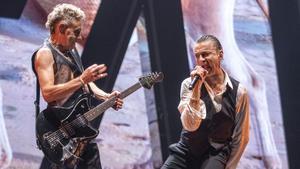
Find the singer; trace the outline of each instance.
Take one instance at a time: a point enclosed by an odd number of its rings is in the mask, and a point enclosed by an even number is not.
[[[61,106],[66,107],[72,103],[83,93],[89,94],[94,96],[100,100],[106,100],[114,96],[119,96],[120,92],[116,91],[108,94],[96,86],[93,82],[106,76],[107,76],[106,67],[103,63],[99,65],[95,64],[84,70],[80,57],[76,49],[75,44],[82,39],[81,30],[85,17],[84,12],[79,8],[70,4],[58,4],[48,16],[47,19],[46,26],[50,31],[50,36],[45,41],[43,45],[32,56],[33,69],[37,76],[44,100],[48,103],[48,107],[55,106]],[[61,165],[52,164],[47,158],[43,158],[40,168],[43,169],[64,169],[75,168],[79,169],[94,168],[101,168],[100,158],[97,144],[92,142],[85,143],[85,151],[80,156],[80,160],[74,167],[70,167],[70,163],[67,161]],[[123,107],[123,99],[117,98],[114,108],[117,110]],[[55,120],[54,116],[49,121]],[[39,97],[37,93],[37,98],[39,101]],[[39,89],[37,89],[38,94]]]
[[[170,154],[161,169],[235,169],[242,155],[249,140],[249,101],[246,89],[239,82],[228,75],[221,65],[224,55],[223,49],[221,44],[217,38],[211,35],[203,35],[197,42],[194,48],[195,59],[197,64],[190,74],[190,77],[186,78],[182,83],[180,96],[181,96],[178,109],[181,114],[181,121],[183,127],[179,143],[172,144],[169,148]]]

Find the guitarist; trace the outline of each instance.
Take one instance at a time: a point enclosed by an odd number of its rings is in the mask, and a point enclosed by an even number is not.
[[[108,68],[103,64],[99,65],[95,64],[84,70],[81,61],[80,57],[75,47],[75,43],[82,39],[81,30],[85,15],[81,9],[71,4],[58,4],[47,17],[46,27],[50,30],[50,36],[44,43],[33,55],[32,59],[34,72],[36,73],[42,94],[43,98],[48,104],[48,106],[69,106],[81,93],[89,93],[98,99],[104,101],[114,96],[119,96],[120,92],[116,91],[111,93],[107,93],[97,87],[93,82],[107,76],[106,69]],[[80,158],[83,159],[74,168],[86,169],[89,168],[101,169],[99,151],[96,143],[88,143],[85,150]],[[59,166],[52,164],[44,157],[40,168],[45,169],[51,168],[52,169],[56,168],[63,169],[69,168],[67,164],[63,166]],[[119,98],[115,101],[114,109],[117,110],[123,107],[123,100]]]

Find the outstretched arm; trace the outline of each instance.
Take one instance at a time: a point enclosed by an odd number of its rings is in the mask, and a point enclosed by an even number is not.
[[[116,96],[117,98],[115,102],[115,105],[112,107],[116,110],[117,110],[121,109],[123,105],[123,100],[117,96],[121,95],[119,91],[114,91],[110,93],[107,93],[102,90],[96,86],[92,81],[91,83],[89,83],[90,86],[95,95],[98,100],[102,100],[104,101],[112,97]]]
[[[110,95],[111,94],[107,93],[96,86],[95,83],[92,82],[88,84],[90,85],[90,86],[95,95],[95,97],[99,100],[100,100],[104,101],[108,99]]]
[[[264,4],[263,0],[256,0],[259,6],[262,10],[265,16],[269,19],[270,19],[269,15],[269,11],[267,6]]]

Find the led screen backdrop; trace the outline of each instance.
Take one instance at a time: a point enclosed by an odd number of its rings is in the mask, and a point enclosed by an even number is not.
[[[248,88],[251,102],[251,130],[250,141],[242,158],[238,168],[265,168],[269,167],[282,168],[287,168],[287,161],[278,87],[275,62],[268,16],[267,2],[256,0],[214,0],[210,1],[200,0],[182,0],[182,5],[188,55],[191,69],[194,65],[192,49],[197,38],[204,34],[214,34],[220,39],[224,49],[224,60],[223,65],[228,73],[239,80]],[[34,120],[35,78],[32,72],[30,60],[32,54],[41,44],[48,35],[48,31],[44,27],[46,16],[56,4],[64,2],[72,3],[82,8],[87,13],[87,19],[82,34],[87,38],[97,11],[101,3],[97,0],[78,1],[48,0],[28,0],[21,18],[17,20],[4,18],[0,18],[0,47],[1,51],[0,64],[0,168],[6,166],[10,168],[38,168],[42,158],[42,153],[36,148],[34,132]],[[153,91],[139,90],[124,100],[124,108],[117,112],[110,109],[106,112],[101,124],[100,133],[96,140],[100,149],[101,160],[103,168],[111,169],[148,168],[158,168],[162,164],[157,123],[153,122],[155,114],[155,107],[153,99]],[[137,82],[137,77],[150,70],[145,24],[145,20],[141,17],[136,26],[114,87],[115,90],[123,90]],[[85,40],[77,46],[82,51],[84,47]]]

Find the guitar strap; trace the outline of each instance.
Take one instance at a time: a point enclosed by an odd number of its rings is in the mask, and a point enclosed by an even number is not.
[[[38,79],[36,79],[36,100],[34,101],[35,109],[35,114],[36,116],[35,117],[37,118],[40,111],[40,87]]]
[[[32,69],[36,77],[36,98],[34,102],[35,108],[35,122],[36,122],[38,115],[40,111],[40,85],[38,79],[38,77],[36,71],[34,67],[35,56],[38,50],[32,55],[31,61],[32,63]],[[42,150],[41,149],[41,145],[38,140],[37,136],[37,132],[36,135],[36,142],[38,149]]]

